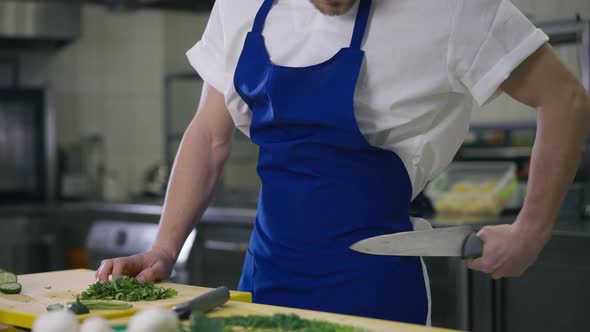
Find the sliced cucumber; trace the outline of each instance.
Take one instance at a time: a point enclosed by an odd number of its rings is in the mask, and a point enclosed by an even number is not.
[[[18,294],[21,292],[22,288],[21,284],[20,284],[16,282],[11,282],[9,283],[5,283],[0,285],[0,292],[7,294]]]
[[[17,276],[14,274],[10,272],[3,271],[1,272],[0,273],[0,285],[7,283],[13,283],[17,282]]]

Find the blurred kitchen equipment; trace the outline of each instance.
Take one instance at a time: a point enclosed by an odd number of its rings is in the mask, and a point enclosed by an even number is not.
[[[578,182],[571,185],[561,206],[559,213],[559,217],[563,220],[567,219],[569,221],[580,221],[584,214],[584,206],[585,208],[584,199],[584,183]]]
[[[6,217],[0,218],[0,226],[2,237],[0,244],[0,267],[18,274],[31,273],[35,273],[52,270],[59,268],[63,262],[63,241],[59,241],[58,238],[60,232],[59,226],[51,225],[44,220],[29,216],[25,217]]]
[[[469,141],[467,139],[456,155],[455,160],[463,162],[471,162],[475,161],[480,162],[512,162],[516,167],[517,184],[514,192],[504,204],[504,211],[513,212],[517,212],[522,206],[526,192],[530,156],[536,132],[536,127],[534,123],[528,124],[516,124],[472,125],[470,129]]]
[[[426,194],[432,201],[437,214],[448,215],[494,216],[502,212],[506,202],[516,190],[517,183],[514,164],[509,162],[453,162],[446,171],[430,182],[426,190]]]
[[[105,161],[105,148],[102,135],[91,135],[83,138],[78,142],[64,146],[60,150],[60,198],[65,199],[91,199],[99,200],[103,198],[104,165]]]
[[[13,56],[9,57],[0,57],[0,87],[16,87],[18,84],[20,72],[20,62],[17,56]]]
[[[0,88],[0,175],[0,202],[7,203],[41,202],[50,201],[54,198],[55,160],[55,150],[53,109],[47,106],[47,94],[44,88]]]
[[[150,223],[130,222],[106,220],[98,220],[91,227],[86,242],[86,246],[90,255],[91,263],[91,268],[96,269],[99,267],[102,260],[116,257],[125,256],[141,253],[150,249],[156,238],[158,228],[157,224]],[[196,235],[196,230],[193,230],[188,237],[181,250],[171,276],[170,280],[178,283],[189,284],[190,278],[187,265]]]
[[[149,168],[145,175],[144,180],[144,188],[143,192],[144,196],[149,197],[164,197],[166,190],[169,178],[170,170],[169,166],[165,163],[160,163],[156,165]]]
[[[81,2],[75,1],[38,1],[4,0],[0,4],[0,46],[4,49],[51,49],[63,46],[80,36],[81,26]]]

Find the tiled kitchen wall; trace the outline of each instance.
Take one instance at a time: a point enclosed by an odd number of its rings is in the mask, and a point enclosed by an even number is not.
[[[162,97],[161,78],[164,63],[163,32],[163,17],[159,12],[145,11],[126,13],[112,13],[99,6],[90,5],[84,6],[82,37],[62,50],[51,59],[49,74],[54,89],[58,124],[58,140],[62,146],[79,140],[88,135],[103,134],[106,153],[105,165],[107,175],[111,180],[105,194],[112,199],[124,199],[141,189],[141,180],[146,169],[162,159],[161,111]]]
[[[83,29],[81,38],[49,58],[47,78],[54,93],[58,127],[58,142],[63,146],[74,143],[87,136],[97,134],[104,135],[107,176],[111,179],[106,193],[107,199],[120,200],[133,197],[141,191],[145,172],[151,167],[163,161],[163,77],[166,72],[189,69],[184,58],[184,51],[200,37],[207,21],[207,14],[190,14],[150,10],[122,13],[109,12],[99,5],[85,5],[83,12]],[[199,95],[195,91],[195,101]]]

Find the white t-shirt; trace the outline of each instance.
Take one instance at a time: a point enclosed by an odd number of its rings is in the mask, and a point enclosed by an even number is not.
[[[520,63],[549,39],[538,29],[508,0],[373,0],[371,15],[362,48],[365,52],[365,58],[354,96],[355,116],[360,129],[370,144],[396,152],[407,167],[415,197],[429,181],[448,166],[463,141],[468,129],[473,99],[479,104],[486,103],[498,95],[498,87]],[[295,67],[307,66],[325,61],[334,55],[340,48],[349,46],[359,1],[343,16],[327,16],[322,14],[307,0],[277,0],[266,21],[263,34],[272,62],[279,65]],[[233,83],[234,72],[247,32],[251,30],[254,18],[263,0],[217,0],[202,39],[187,52],[188,59],[203,79],[224,94],[228,109],[238,129],[248,135],[252,113],[235,90]]]

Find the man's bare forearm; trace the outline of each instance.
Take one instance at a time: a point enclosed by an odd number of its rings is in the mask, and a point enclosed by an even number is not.
[[[184,135],[172,170],[162,214],[157,238],[152,248],[159,250],[176,259],[186,238],[206,209],[209,203],[217,181],[222,171],[223,166],[231,151],[231,144],[234,128],[233,123],[224,103],[223,95],[209,85],[205,84],[201,98],[201,104],[195,117],[191,122]]]
[[[570,89],[565,89],[544,106],[538,109],[537,134],[531,159],[527,196],[521,212],[522,217],[517,220],[517,227],[537,236],[544,241],[548,240],[562,202],[572,182],[579,164],[583,145],[588,131],[590,118],[590,102],[585,92],[579,84],[572,82]]]

